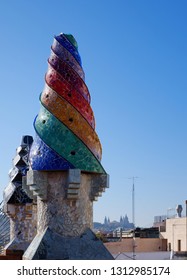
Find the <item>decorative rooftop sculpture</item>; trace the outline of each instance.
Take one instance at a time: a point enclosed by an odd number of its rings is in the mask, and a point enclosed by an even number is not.
[[[25,192],[22,188],[22,177],[26,175],[27,170],[29,169],[28,164],[28,157],[30,148],[32,144],[33,140],[32,136],[26,135],[25,134],[22,138],[20,146],[18,147],[16,151],[16,155],[13,160],[13,166],[9,172],[9,175],[10,181],[7,187],[5,188],[4,193],[4,203],[13,204],[24,204],[32,202],[32,201]]]
[[[93,204],[109,185],[109,176],[105,171],[100,163],[102,152],[101,144],[95,130],[95,120],[90,104],[90,94],[84,80],[84,75],[76,41],[72,35],[61,34],[55,37],[51,50],[51,54],[48,60],[48,70],[45,77],[45,87],[40,97],[41,107],[40,111],[34,122],[34,126],[36,133],[35,139],[29,147],[29,170],[22,168],[20,172],[24,176],[15,179],[22,179],[20,188],[27,198],[24,205],[12,207],[7,202],[17,203],[14,196],[10,201],[8,191],[6,197],[7,207],[6,212],[16,221],[10,226],[11,240],[5,248],[7,252],[18,250],[24,251],[22,259],[114,259],[111,255],[91,230],[93,221]],[[18,149],[18,156],[15,161],[16,165],[23,161],[22,150]]]
[[[59,36],[55,36],[53,44],[51,48],[51,54],[48,60],[48,69],[45,78],[45,87],[40,97],[41,107],[40,111],[34,122],[34,127],[36,132],[36,136],[30,152],[30,162],[32,170],[64,170],[76,168],[82,171],[101,173],[106,173],[100,162],[102,154],[102,150],[100,142],[95,130],[95,121],[93,112],[90,105],[90,93],[84,81],[85,77],[84,72],[82,68],[80,55],[79,55],[77,42],[72,35],[60,34]]]

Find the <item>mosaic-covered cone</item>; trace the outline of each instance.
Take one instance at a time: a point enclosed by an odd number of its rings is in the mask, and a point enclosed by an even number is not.
[[[85,75],[83,70],[79,53],[77,43],[72,35],[60,34],[59,36],[55,36],[53,44],[51,48],[51,54],[48,60],[48,69],[45,78],[45,86],[40,98],[41,106],[40,111],[34,122],[34,127],[36,132],[36,136],[30,151],[30,160],[31,168],[35,170],[64,170],[72,168],[77,168],[83,171],[105,173],[105,171],[100,163],[102,154],[102,148],[98,137],[95,131],[95,121],[93,112],[90,103],[90,94],[85,81]]]

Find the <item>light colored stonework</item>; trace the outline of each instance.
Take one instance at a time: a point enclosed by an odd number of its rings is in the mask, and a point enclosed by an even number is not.
[[[10,219],[10,225],[11,223],[10,230],[10,240],[15,239],[13,238],[17,237],[21,240],[26,241],[30,241],[30,243],[36,234],[36,205],[31,204],[33,203],[27,203],[29,204],[21,205],[10,205],[12,204],[7,205],[7,214],[9,215]]]
[[[98,198],[108,185],[108,174],[101,174],[81,172],[79,169],[71,169],[67,171],[35,171],[31,170],[27,172],[27,178],[23,180],[23,187],[28,194],[30,193],[33,198],[37,197],[37,234],[23,255],[23,259],[113,259],[112,255],[107,250],[91,230],[93,221],[93,201]]]
[[[89,199],[90,188],[89,179],[87,175],[83,174],[81,177],[81,186],[78,194],[77,199],[67,199],[67,173],[58,172],[48,173],[48,178],[47,203],[39,198],[37,202],[38,206],[38,232],[42,232],[48,226],[56,232],[64,236],[77,236],[81,234],[87,227],[92,227],[93,207],[93,203]]]
[[[26,250],[26,249],[31,242],[35,236],[37,232],[37,208],[36,204],[30,203],[26,203],[25,205],[7,204],[6,207],[6,212],[10,219],[10,242],[6,245],[5,250]]]
[[[40,172],[31,170],[27,172],[27,180],[24,188],[28,193],[32,191],[34,196],[37,196],[37,232],[40,233],[44,231],[48,227],[65,237],[78,236],[84,232],[88,228],[92,228],[93,218],[93,201],[108,186],[108,179],[106,174],[81,173],[79,169],[73,169],[66,171],[40,171]]]

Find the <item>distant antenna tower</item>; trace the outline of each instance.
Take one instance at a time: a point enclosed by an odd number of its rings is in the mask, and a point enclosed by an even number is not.
[[[131,178],[133,183],[132,188],[132,214],[133,230],[133,247],[132,245],[133,249],[133,259],[134,261],[136,256],[135,253],[135,246],[136,248],[135,241],[135,188],[134,183],[135,179],[140,178],[136,176],[136,178],[134,175],[133,177],[129,177],[130,180]]]

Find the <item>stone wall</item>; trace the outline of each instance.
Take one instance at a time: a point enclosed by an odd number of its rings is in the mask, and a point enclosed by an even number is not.
[[[93,203],[90,199],[89,195],[91,191],[91,175],[87,174],[81,174],[81,183],[80,181],[81,188],[77,187],[78,192],[77,193],[76,199],[68,199],[67,188],[68,172],[57,171],[55,172],[47,172],[47,179],[48,183],[47,190],[47,202],[43,200],[38,197],[37,203],[38,211],[38,233],[43,232],[47,226],[53,229],[55,232],[64,236],[77,236],[83,233],[86,228],[92,228],[93,207]]]
[[[167,249],[167,240],[163,239],[155,238],[136,238],[135,241],[135,246],[136,244],[135,251],[138,252],[143,252],[162,251],[166,251]],[[124,252],[132,252],[133,250],[133,242],[132,238],[128,238],[124,239],[120,242],[112,242],[104,243],[105,247],[108,249],[111,254],[116,254]]]
[[[187,217],[180,217],[182,218],[178,218],[168,219],[166,221],[166,230],[165,232],[161,232],[162,237],[168,240],[168,250],[179,251],[183,251],[183,252],[187,251]]]
[[[24,253],[23,259],[27,260],[32,259],[86,259],[113,259],[112,255],[111,255],[102,243],[91,230],[93,221],[93,202],[108,186],[108,175],[83,172],[79,169],[71,169],[67,171],[39,171],[29,170],[23,185],[25,191],[31,194],[32,197],[37,197],[37,233],[35,237]]]
[[[7,214],[10,218],[10,240],[12,240],[15,238],[17,238],[25,242],[31,242],[36,234],[37,227],[37,220],[36,222],[37,216],[36,214],[37,210],[36,205],[32,203],[28,203],[24,205],[7,204],[6,209]]]

